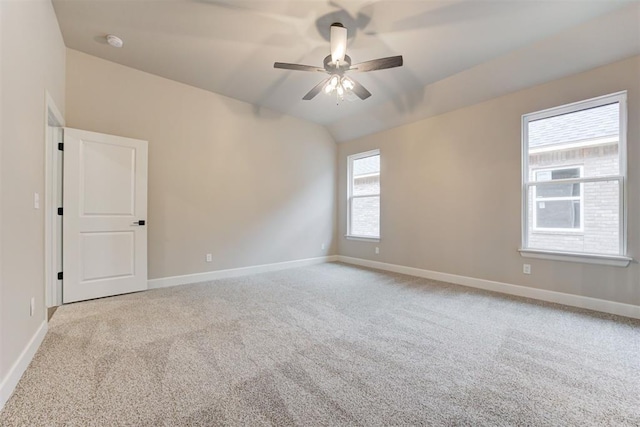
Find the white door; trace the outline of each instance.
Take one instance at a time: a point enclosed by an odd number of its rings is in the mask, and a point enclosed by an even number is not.
[[[74,129],[64,128],[63,220],[63,302],[65,303],[137,291],[147,289],[147,232],[146,227],[147,205],[147,141],[107,135]]]

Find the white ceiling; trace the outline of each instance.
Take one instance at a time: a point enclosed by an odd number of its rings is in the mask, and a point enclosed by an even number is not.
[[[470,85],[473,75],[487,76],[487,67],[520,71],[519,84],[507,81],[502,88],[514,90],[631,55],[640,53],[640,8],[637,0],[528,0],[368,1],[172,0],[53,0],[54,5],[66,45],[70,47],[105,59],[264,107],[326,125],[337,140],[345,140],[388,128],[460,105],[426,109],[424,100],[439,86],[466,75],[465,84]],[[289,62],[320,66],[324,57],[329,54],[328,31],[332,22],[342,22],[349,30],[348,54],[355,63],[386,56],[404,55],[404,67],[352,75],[374,95],[366,100],[343,101],[337,106],[335,98],[322,94],[310,101],[303,101],[301,97],[323,78],[321,74],[273,69],[273,61]],[[543,46],[552,55],[544,66],[524,69],[516,65],[540,54]],[[104,36],[111,33],[120,36],[126,42],[122,50],[107,46]],[[470,100],[476,102],[503,93],[494,90]],[[607,45],[597,44],[598,49],[586,49],[603,38]],[[584,54],[571,55],[577,49]]]

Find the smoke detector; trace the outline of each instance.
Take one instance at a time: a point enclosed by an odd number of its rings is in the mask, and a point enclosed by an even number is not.
[[[121,48],[123,45],[123,40],[115,35],[110,34],[106,36],[107,43],[111,46],[117,48]]]

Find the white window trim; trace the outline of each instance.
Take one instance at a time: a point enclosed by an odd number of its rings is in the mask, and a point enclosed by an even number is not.
[[[532,232],[543,234],[565,234],[578,235],[584,233],[584,183],[580,181],[580,196],[553,197],[537,198],[537,185],[547,183],[552,183],[557,184],[561,180],[538,181],[536,176],[538,172],[551,172],[559,170],[572,169],[579,169],[580,179],[583,178],[584,169],[583,165],[565,165],[556,167],[536,169],[532,170],[533,179],[530,183],[536,184],[533,188],[532,200],[534,205],[532,211]],[[558,201],[564,200],[578,200],[580,203],[580,228],[546,228],[537,226],[537,202]]]
[[[358,241],[367,242],[380,242],[380,238],[370,237],[361,236],[345,235],[344,237],[348,240]]]
[[[625,256],[605,255],[581,253],[561,252],[533,249],[518,249],[522,257],[570,262],[574,262],[622,267],[627,267],[633,259],[633,258]]]
[[[633,259],[627,256],[627,187],[625,183],[627,174],[627,90],[611,94],[523,115],[521,121],[521,165],[522,169],[521,226],[521,247],[519,251],[523,257],[532,257],[545,259],[600,264],[626,267]],[[613,103],[619,103],[620,113],[618,152],[619,158],[619,175],[594,178],[582,178],[577,182],[613,181],[617,180],[619,184],[620,210],[620,255],[591,254],[544,250],[529,248],[527,240],[528,232],[528,189],[531,184],[529,180],[528,123],[533,121],[606,105]],[[557,180],[556,182],[565,182],[569,183],[576,180]]]
[[[351,155],[347,157],[347,234],[344,236],[349,240],[375,242],[380,242],[380,229],[378,236],[364,236],[351,234],[351,220],[352,200],[355,198],[380,197],[380,192],[377,194],[358,196],[352,196],[352,188],[353,174],[352,176],[353,162],[356,160],[377,155],[380,156],[380,150],[378,149],[368,151]],[[378,175],[381,176],[380,172]],[[373,176],[374,174],[369,175]]]

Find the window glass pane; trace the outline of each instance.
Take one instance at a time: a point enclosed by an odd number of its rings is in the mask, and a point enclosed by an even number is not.
[[[350,160],[351,171],[350,182],[350,194],[351,198],[350,205],[350,228],[348,232],[350,235],[366,237],[379,237],[380,187],[380,154],[374,154],[366,157]]]
[[[580,178],[580,170],[579,166],[574,168],[567,168],[547,170],[535,170],[535,181],[539,181],[541,182],[561,179],[565,179]]]
[[[379,226],[380,196],[374,196],[372,197],[352,198],[351,225],[351,234],[356,236],[379,237]]]
[[[552,180],[565,179],[580,178],[580,168],[568,168],[566,169],[560,169],[552,170],[551,173]]]
[[[354,177],[352,191],[354,196],[367,195],[375,195],[380,193],[380,174],[374,175],[367,175],[358,177]]]
[[[541,184],[537,186],[537,190],[536,194],[537,198],[546,198],[569,197],[580,197],[580,186],[579,182],[574,184]]]
[[[359,176],[366,175],[375,174],[380,172],[380,155],[374,155],[372,156],[366,157],[354,160],[352,167],[352,173],[354,178]]]
[[[544,185],[544,184],[537,186],[537,190],[536,194],[537,198],[570,197],[580,197],[580,183],[574,183],[572,184],[562,184]],[[562,179],[569,179],[580,178],[580,168],[565,168],[567,169],[562,169],[535,171],[535,180],[539,182],[542,181],[550,181]]]
[[[527,238],[528,248],[583,253],[620,255],[620,182],[616,180],[598,182],[588,182],[582,184],[583,196],[572,200],[534,200],[534,196],[540,191],[533,186],[529,187],[528,202],[529,207],[528,216],[528,231]],[[554,185],[545,183],[537,186],[547,186]]]
[[[566,200],[554,200],[550,201],[540,201],[536,202],[536,228],[578,229],[580,228],[580,201]]]
[[[529,122],[528,127],[529,172],[539,169],[551,169],[578,163],[583,165],[582,177],[596,177],[616,175],[620,174],[619,159],[619,117],[620,106],[618,102],[606,105]],[[530,173],[531,179],[539,181],[573,178],[575,173],[575,169],[565,169],[561,171],[549,173],[541,171],[534,175]]]

